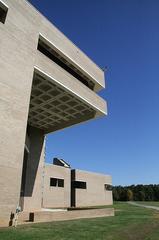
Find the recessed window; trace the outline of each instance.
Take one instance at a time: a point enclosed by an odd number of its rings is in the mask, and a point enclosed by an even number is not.
[[[52,178],[50,178],[50,186],[57,187],[64,187],[64,179]]]
[[[87,188],[86,183],[87,182],[79,181],[72,181],[72,186],[73,188],[86,189]]]
[[[105,190],[110,191],[112,191],[112,185],[108,184],[104,184]]]
[[[47,40],[40,36],[39,38],[38,45],[37,49],[46,56],[57,64],[73,76],[93,91],[94,87],[95,84],[90,80],[81,72],[75,67],[71,64],[58,53],[57,53],[53,47],[50,47],[50,45]]]
[[[5,22],[8,10],[8,9],[0,0],[0,22],[4,24]]]

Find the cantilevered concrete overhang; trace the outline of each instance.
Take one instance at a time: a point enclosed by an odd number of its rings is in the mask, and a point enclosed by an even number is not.
[[[96,117],[107,114],[106,102],[94,92],[73,77],[64,70],[59,67],[40,53],[37,53],[36,66],[35,65],[33,80],[28,119],[28,124],[34,127],[41,129],[46,133],[52,132],[78,123],[83,122]]]
[[[49,36],[51,38],[47,39],[48,31],[45,37],[41,32],[39,35],[39,43],[44,46],[47,50],[54,54],[56,54],[56,57],[60,59],[61,61],[72,69],[84,79],[92,85],[93,85],[93,89],[96,93],[97,92],[102,89],[105,88],[105,80],[104,71],[99,67],[86,55],[76,46],[59,31],[59,30],[52,28],[52,32],[54,29],[54,34]]]
[[[57,28],[50,22],[35,8],[28,2],[30,1],[25,1],[26,6],[27,5],[28,12],[33,14],[34,11],[34,18],[31,20],[39,24],[37,24],[37,25],[39,37],[42,41],[43,40],[54,50],[63,58],[70,64],[76,68],[76,69],[81,72],[79,73],[85,75],[87,78],[95,83],[94,91],[97,92],[104,88],[105,88],[105,78],[103,70],[97,65],[80,49]],[[94,51],[96,51],[96,46],[94,46]],[[36,22],[35,20],[35,16],[37,17]]]

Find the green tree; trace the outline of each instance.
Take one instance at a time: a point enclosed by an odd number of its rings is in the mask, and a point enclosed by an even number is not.
[[[120,200],[120,196],[118,190],[118,188],[114,187],[113,190],[113,200],[115,201],[119,201]]]
[[[133,199],[133,193],[131,189],[127,189],[127,201],[132,201]]]
[[[138,200],[141,201],[145,201],[145,195],[144,191],[139,191],[138,194]]]

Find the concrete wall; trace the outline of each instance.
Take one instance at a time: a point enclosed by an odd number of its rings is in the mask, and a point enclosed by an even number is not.
[[[85,54],[75,45],[61,32],[51,23],[41,15],[38,15],[42,18],[40,19],[41,23],[39,30],[41,36],[42,36],[50,42],[50,46],[52,46],[52,44],[61,56],[65,56],[68,61],[75,66],[82,72],[91,80],[95,83],[95,90],[96,92],[100,90],[105,87],[105,79],[103,70],[100,68]]]
[[[63,208],[70,207],[70,192],[71,188],[70,185],[71,181],[70,176],[71,178],[70,168],[67,168],[59,166],[49,164],[45,164],[44,171],[44,179],[43,198],[43,207],[46,208]],[[50,178],[57,178],[64,179],[64,187],[56,187],[50,186]]]
[[[0,23],[0,99],[0,155],[0,187],[1,191],[0,198],[0,225],[7,225],[9,221],[11,212],[15,212],[16,207],[19,203],[22,167],[27,120],[30,97],[34,63],[34,54],[36,50],[38,34],[37,32],[38,18],[34,11],[30,12],[30,7],[25,4],[24,8],[24,1],[18,1],[2,0],[7,4],[9,8],[5,24]],[[29,16],[25,16],[27,12],[29,12]]]
[[[95,209],[77,210],[68,211],[54,212],[36,212],[34,213],[34,217],[33,221],[36,222],[43,222],[58,221],[71,220],[78,219],[82,219],[86,218],[86,219],[90,218],[105,217],[114,216],[114,209],[112,208],[105,208],[101,209]]]
[[[80,170],[71,170],[75,172],[74,177],[75,180],[78,181],[82,181],[86,182],[87,188],[85,189],[80,189],[76,188],[75,191],[75,206],[78,207],[89,206],[108,205],[112,205],[112,191],[106,191],[104,185],[105,184],[112,184],[111,176],[107,175],[98,174]]]
[[[16,207],[19,203],[21,181],[23,160],[24,148],[30,97],[33,75],[35,65],[37,67],[37,48],[39,33],[50,40],[55,45],[58,50],[67,56],[67,58],[74,62],[81,70],[87,74],[89,78],[96,82],[96,91],[104,87],[104,73],[84,54],[73,44],[56,28],[40,14],[25,0],[2,0],[9,7],[5,24],[0,23],[0,96],[0,126],[1,124],[0,133],[0,187],[1,191],[0,202],[0,225],[6,225],[8,224],[11,212],[15,212]],[[37,180],[32,193],[32,202],[28,199],[26,199],[24,206],[27,209],[31,207],[36,208],[36,200],[39,198],[39,192],[38,188],[40,188],[39,173],[37,175]],[[39,163],[33,156],[33,166],[30,161],[28,168],[30,171],[30,176],[28,171],[28,178],[33,176],[35,174],[34,167],[41,166],[42,159],[39,157]],[[42,145],[40,138],[38,145]],[[37,204],[38,209],[40,206],[39,201]],[[37,139],[35,138],[35,142],[37,143]],[[42,135],[38,137],[43,138]],[[28,179],[28,185],[30,180]]]

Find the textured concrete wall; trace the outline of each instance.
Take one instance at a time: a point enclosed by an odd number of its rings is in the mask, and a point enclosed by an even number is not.
[[[30,97],[34,66],[37,65],[37,48],[39,33],[50,40],[57,47],[59,51],[65,53],[69,59],[72,59],[79,68],[82,68],[82,71],[87,73],[89,78],[97,82],[96,90],[98,90],[104,86],[104,73],[86,56],[59,31],[30,5],[26,0],[2,0],[9,7],[5,24],[0,23],[0,96],[0,126],[1,124],[0,133],[0,187],[1,191],[0,202],[0,225],[8,224],[10,213],[15,211],[15,209],[19,202],[22,169],[26,128]],[[32,195],[34,199],[33,202],[33,209],[35,206],[36,200],[39,196],[40,181],[38,179],[39,185],[35,185]],[[29,199],[25,201],[25,209],[32,205]],[[33,172],[31,165],[29,167],[31,176]],[[33,167],[36,162],[34,158]],[[40,206],[38,202],[37,204],[38,208]]]
[[[5,24],[0,23],[0,99],[0,145],[0,187],[1,191],[0,198],[0,225],[8,224],[11,211],[15,213],[15,209],[19,202],[19,201],[22,167],[27,120],[33,72],[34,60],[34,54],[36,50],[38,34],[37,32],[38,18],[34,11],[30,12],[30,8],[26,3],[24,8],[24,1],[17,1],[3,0],[9,7],[9,8]],[[27,12],[29,12],[29,16],[25,16]]]
[[[87,186],[87,188],[85,189],[75,189],[75,201],[76,207],[89,206],[108,205],[112,205],[112,191],[106,191],[104,185],[105,184],[112,184],[111,176],[94,173],[89,172],[80,170],[75,170],[75,180],[78,181],[82,181],[86,182]]]
[[[71,176],[70,171],[72,171],[68,168],[63,167],[49,164],[45,164],[44,173],[44,179],[43,198],[43,207],[46,208],[63,208],[70,207],[70,192],[71,188],[70,185],[71,181],[70,178]],[[64,179],[64,187],[56,187],[50,186],[50,178],[57,178]]]

